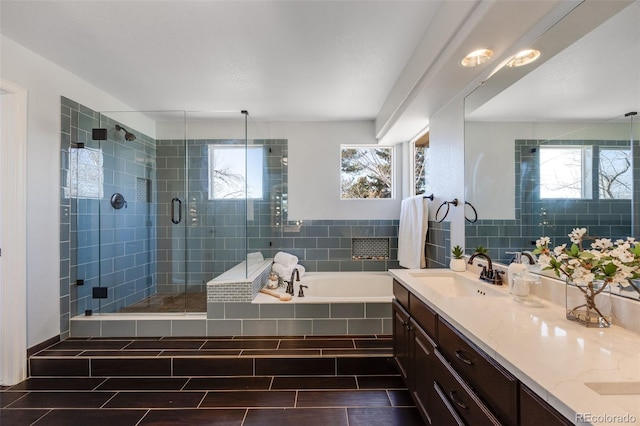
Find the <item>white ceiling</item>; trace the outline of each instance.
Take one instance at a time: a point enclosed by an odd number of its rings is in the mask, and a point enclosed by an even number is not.
[[[431,115],[488,72],[500,61],[530,43],[535,32],[552,26],[551,16],[580,2],[576,0],[521,0],[499,1],[461,0],[316,0],[310,1],[134,0],[50,0],[44,1],[0,0],[0,32],[121,100],[135,110],[237,111],[245,109],[257,120],[376,120],[376,134],[391,143],[409,139],[428,124]],[[474,119],[507,119],[514,120],[573,119],[579,115],[612,117],[639,104],[640,0],[623,10],[615,19],[578,44],[569,59],[553,58],[474,114]],[[496,63],[470,70],[459,67],[459,56],[487,43],[496,50]],[[623,36],[612,30],[626,30]],[[586,1],[597,6],[599,0]]]
[[[636,1],[586,35],[551,58],[470,114],[468,118],[477,121],[604,121],[623,116],[627,112],[640,110],[640,24],[640,2]],[[499,72],[509,73],[508,68]]]
[[[3,34],[113,95],[137,110],[179,109],[211,111],[248,109],[252,117],[275,120],[323,120],[374,119],[439,7],[439,1],[40,1],[15,1],[1,0],[1,29]]]

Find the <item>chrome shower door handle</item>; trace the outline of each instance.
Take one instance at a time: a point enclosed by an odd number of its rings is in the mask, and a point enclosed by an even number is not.
[[[175,224],[179,224],[182,220],[182,202],[178,197],[174,197],[171,202],[171,221]],[[176,219],[175,208],[176,210],[176,201],[178,205],[178,217],[176,221]]]

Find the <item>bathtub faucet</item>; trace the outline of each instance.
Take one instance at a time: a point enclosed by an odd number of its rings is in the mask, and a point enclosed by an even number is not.
[[[290,276],[290,281],[287,282],[287,287],[286,292],[291,295],[293,296],[294,294],[294,287],[293,282],[294,284],[294,279],[295,277],[296,281],[300,281],[299,272],[297,268],[294,268],[292,271],[291,278]]]

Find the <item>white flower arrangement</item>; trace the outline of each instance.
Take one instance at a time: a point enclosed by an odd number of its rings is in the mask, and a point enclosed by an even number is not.
[[[640,243],[632,237],[627,237],[625,241],[621,239],[614,242],[607,238],[595,239],[590,250],[583,249],[583,241],[588,238],[586,228],[576,228],[568,235],[572,243],[570,248],[565,244],[555,247],[552,252],[549,247],[550,237],[542,237],[536,241],[536,248],[533,253],[539,255],[539,262],[544,270],[553,270],[558,278],[563,275],[572,282],[581,285],[586,285],[595,281],[602,281],[609,284],[618,284],[623,287],[632,286],[629,280],[640,278]]]

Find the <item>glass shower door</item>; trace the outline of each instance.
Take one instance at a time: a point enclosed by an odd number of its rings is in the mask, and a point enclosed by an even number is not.
[[[79,217],[97,218],[97,230],[89,235],[89,240],[97,242],[97,256],[98,284],[92,285],[91,297],[98,314],[126,312],[136,305],[138,312],[148,310],[156,292],[155,235],[153,224],[156,208],[152,192],[155,179],[155,141],[153,137],[154,128],[148,117],[138,112],[108,112],[97,115],[97,124],[84,148],[78,150],[78,170],[81,175],[78,180],[78,200],[83,192],[91,194],[91,198],[83,201],[86,206],[79,210]],[[83,158],[91,160],[84,164]]]

